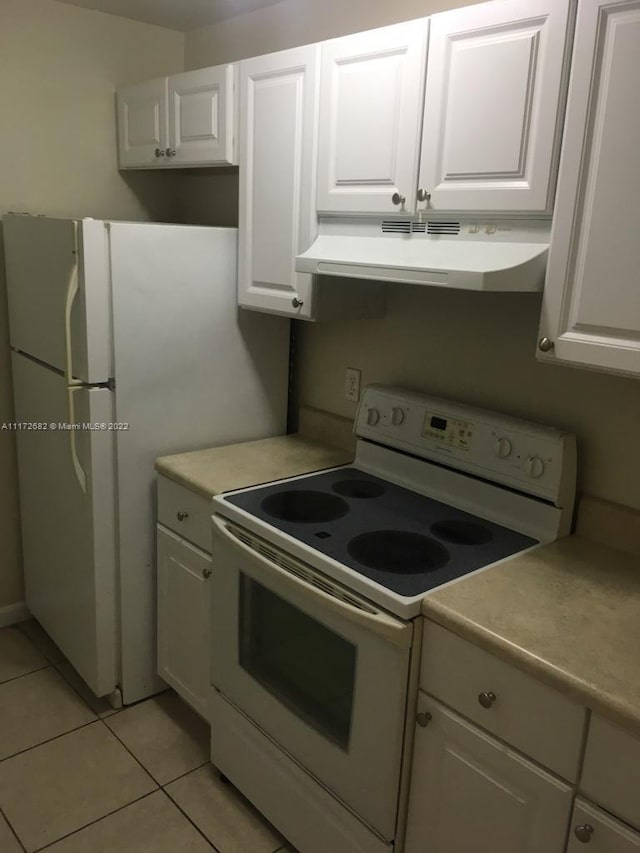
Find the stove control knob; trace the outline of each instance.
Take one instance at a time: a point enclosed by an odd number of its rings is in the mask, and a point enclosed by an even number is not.
[[[394,407],[391,411],[391,420],[392,424],[396,426],[400,426],[404,421],[405,417],[405,413],[403,409],[398,407]]]
[[[367,413],[366,419],[369,426],[376,426],[380,419],[380,414],[378,410],[374,408],[370,408]]]
[[[537,456],[530,456],[525,460],[524,467],[525,473],[533,479],[537,479],[541,477],[546,469],[543,460]]]
[[[511,441],[505,436],[497,438],[494,444],[494,449],[496,456],[502,459],[509,457],[513,449]]]

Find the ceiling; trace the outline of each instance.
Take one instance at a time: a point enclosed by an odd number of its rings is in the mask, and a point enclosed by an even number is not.
[[[280,0],[60,0],[68,4],[124,17],[184,32],[280,2]]]

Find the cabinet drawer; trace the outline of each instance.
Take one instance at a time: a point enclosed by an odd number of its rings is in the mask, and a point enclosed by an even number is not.
[[[567,853],[580,853],[584,849],[588,849],[592,853],[640,853],[640,834],[634,832],[628,827],[610,817],[605,812],[578,798],[576,801],[569,836]],[[589,848],[584,847],[585,842],[589,843]]]
[[[568,780],[576,780],[585,718],[585,708],[516,668],[427,619],[423,639],[420,684],[421,688],[449,705],[497,736]]]
[[[208,499],[165,477],[158,476],[158,522],[183,537],[195,544],[207,552],[211,553],[211,504]]]
[[[590,724],[581,784],[581,789],[586,795],[626,821],[640,828],[640,739],[633,736],[597,715],[593,715]]]

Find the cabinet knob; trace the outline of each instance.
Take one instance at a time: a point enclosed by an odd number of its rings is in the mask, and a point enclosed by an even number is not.
[[[154,153],[156,158],[160,158],[165,156],[165,152],[163,149],[157,148],[156,148]]]
[[[176,514],[178,521],[183,521],[189,517],[189,513],[184,511],[178,511]]]
[[[548,352],[554,348],[554,343],[549,337],[543,337],[539,340],[538,345],[539,349],[543,352]]]
[[[392,196],[392,203],[396,205],[404,205],[406,201],[406,197],[402,195],[401,195],[397,192],[395,192]]]
[[[203,578],[207,579],[211,576],[212,572],[212,570],[208,568],[203,568],[202,573]]]
[[[304,305],[304,301],[297,298],[298,297],[293,297],[291,301],[292,307],[295,308],[299,308],[303,306]]]
[[[486,709],[490,709],[497,698],[495,693],[491,692],[481,692],[478,697],[478,700],[481,706]]]
[[[427,727],[429,723],[432,719],[431,713],[427,712],[419,712],[416,716],[416,721],[418,725],[424,728]]]
[[[417,194],[417,200],[420,202],[429,202],[431,199],[431,193],[423,189],[418,189]]]
[[[594,830],[592,826],[584,824],[586,825],[580,825],[575,827],[574,832],[575,835],[578,840],[583,843],[590,843]]]
[[[166,151],[166,156],[168,157],[172,157],[176,155],[176,151],[175,149],[167,148]]]

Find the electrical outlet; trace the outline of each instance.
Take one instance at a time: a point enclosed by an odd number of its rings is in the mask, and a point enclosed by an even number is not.
[[[361,371],[353,368],[347,368],[345,378],[345,398],[350,401],[359,402],[360,392]]]

